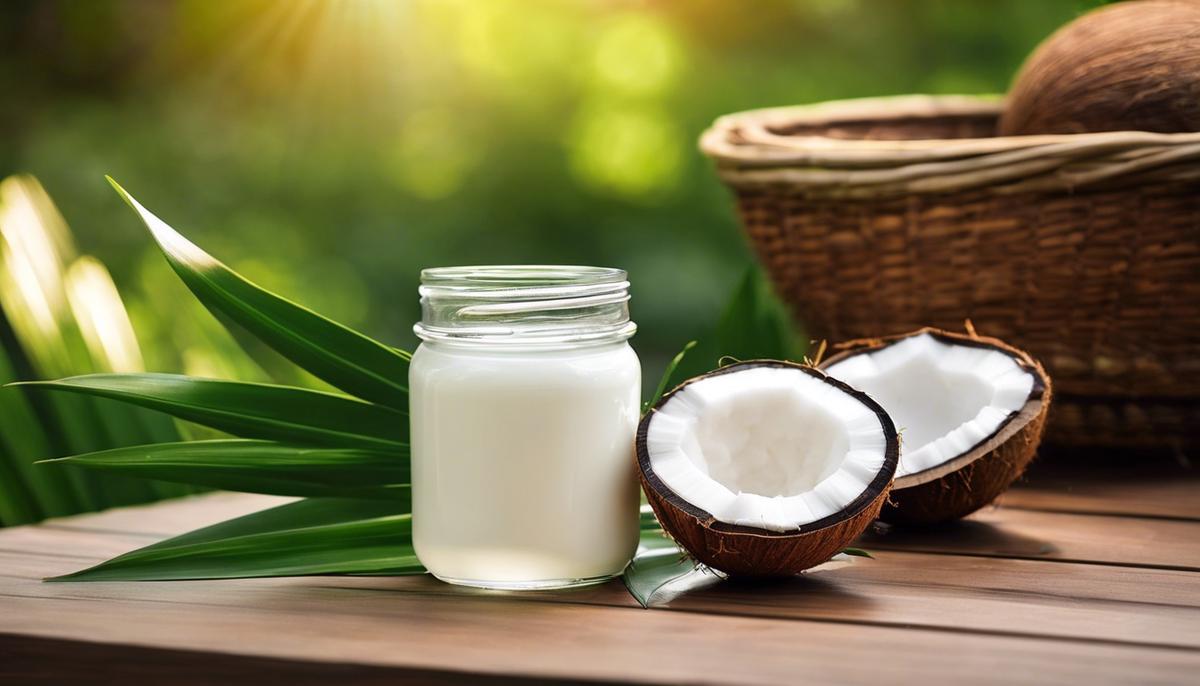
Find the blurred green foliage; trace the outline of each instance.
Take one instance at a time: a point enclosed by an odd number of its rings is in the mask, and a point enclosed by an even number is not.
[[[668,0],[229,0],[11,0],[0,5],[1,176],[24,171],[39,177],[88,252],[106,263],[129,304],[149,370],[225,375],[235,370],[204,353],[192,321],[197,313],[145,235],[102,178],[108,172],[201,245],[259,283],[400,347],[412,347],[418,272],[424,266],[477,263],[582,263],[626,267],[632,276],[639,348],[652,378],[683,342],[712,326],[750,258],[728,198],[694,144],[700,132],[720,114],[756,107],[911,92],[999,92],[1036,42],[1090,4],[1087,0]]]

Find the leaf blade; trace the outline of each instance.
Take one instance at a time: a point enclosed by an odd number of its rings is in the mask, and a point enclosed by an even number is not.
[[[134,581],[241,578],[325,574],[419,574],[425,571],[414,555],[411,538],[411,515],[399,513],[407,507],[401,503],[352,499],[317,498],[301,500],[217,524],[130,552],[84,570],[48,580],[53,581]]]
[[[372,450],[348,448],[313,448],[266,441],[235,439],[163,443],[110,449],[44,461],[43,464],[69,465],[112,472],[127,476],[203,486],[212,488],[277,495],[315,497],[353,497],[395,500],[409,482],[408,461],[404,455]]]
[[[113,399],[160,411],[242,437],[326,445],[355,445],[395,449],[406,444],[408,421],[403,413],[340,395],[284,386],[197,378],[180,375],[143,373],[139,374],[95,374],[48,381],[20,382],[14,386],[68,392]]]
[[[249,281],[196,246],[144,207],[110,177],[106,177],[120,195],[138,215],[159,245],[172,268],[205,306],[226,316],[296,364],[339,389],[363,399],[398,409],[407,407],[407,373],[410,356],[266,290]]]
[[[669,386],[670,381],[688,353],[690,351],[697,346],[698,342],[695,339],[687,343],[672,359],[668,364],[653,395],[643,406],[643,412],[650,408],[654,407],[659,402]]]
[[[47,434],[48,422],[41,418],[22,390],[14,388],[0,388],[0,453],[6,453],[36,503],[39,516],[65,516],[79,511],[81,503],[75,496],[75,485],[66,475],[49,474],[33,465],[35,461],[52,455],[50,438]],[[0,344],[0,384],[16,381],[15,371],[4,348]]]
[[[722,577],[696,562],[660,531],[643,529],[641,540],[637,553],[622,575],[622,580],[630,593],[644,609],[666,602],[685,592],[708,586],[720,581]]]

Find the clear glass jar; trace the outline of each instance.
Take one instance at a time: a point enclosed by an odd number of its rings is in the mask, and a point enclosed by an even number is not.
[[[628,317],[628,282],[623,270],[572,266],[491,266],[426,269],[421,274],[422,321],[413,328],[422,341],[411,362],[410,379],[414,545],[419,560],[438,578],[451,583],[490,588],[517,589],[557,588],[599,582],[621,573],[637,547],[639,499],[633,453],[634,435],[639,415],[640,363],[627,341],[637,329]]]

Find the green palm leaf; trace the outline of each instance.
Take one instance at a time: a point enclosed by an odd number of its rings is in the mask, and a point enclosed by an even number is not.
[[[640,512],[640,528],[642,532],[651,531],[661,531],[661,526],[651,508],[647,505],[642,505]]]
[[[113,449],[44,461],[113,472],[130,476],[246,492],[317,497],[353,497],[396,500],[407,497],[409,474],[407,455],[351,448],[316,448],[288,445],[267,441],[232,439],[164,443]]]
[[[655,406],[660,401],[662,397],[668,389],[668,385],[676,370],[680,365],[690,350],[697,346],[697,341],[694,340],[687,343],[673,358],[668,364],[655,391],[649,400],[643,403],[642,410],[644,412]]]
[[[627,589],[643,608],[667,601],[684,592],[712,584],[721,579],[717,574],[698,564],[665,534],[654,513],[648,505],[643,505],[640,514],[641,535],[638,549],[634,557],[622,574],[622,579]],[[671,374],[669,368],[664,376]]]
[[[683,592],[710,585],[722,579],[716,573],[698,564],[660,531],[644,528],[637,553],[622,575],[622,579],[631,595],[645,608],[667,601]]]
[[[0,444],[0,526],[13,526],[37,521],[42,518],[38,505],[33,499],[30,489],[24,483],[15,466],[18,458],[7,454],[2,444]]]
[[[326,574],[419,574],[425,571],[414,555],[411,538],[411,516],[406,503],[352,499],[320,498],[302,500],[214,525],[127,553],[80,572],[50,579],[54,581],[107,581],[209,579]]]
[[[190,289],[208,308],[229,318],[296,364],[341,390],[367,400],[398,409],[407,409],[408,354],[387,346],[257,286],[206,253],[147,210],[113,180],[109,182],[137,213],[158,243],[171,266]]]
[[[14,477],[5,480],[11,485],[23,484],[38,505],[38,515],[29,520],[15,522],[33,521],[44,516],[62,516],[78,512],[79,504],[74,496],[74,484],[66,475],[49,473],[32,465],[34,461],[54,454],[44,424],[21,390],[0,387],[0,454],[7,455],[14,471],[20,476],[20,482]],[[0,345],[0,383],[7,383],[17,379],[14,370],[3,347]]]
[[[408,419],[403,413],[340,395],[283,386],[196,378],[169,374],[94,374],[51,381],[23,382],[17,385],[114,399],[161,411],[182,419],[206,425],[238,436],[301,443],[346,446],[352,445],[395,450],[406,446]]]

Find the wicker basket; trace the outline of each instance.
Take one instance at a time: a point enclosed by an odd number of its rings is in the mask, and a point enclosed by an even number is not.
[[[1048,439],[1061,444],[1187,447],[1200,439],[1200,134],[1109,133],[995,138],[999,100],[968,97],[905,96],[746,112],[721,118],[703,136],[700,147],[716,161],[721,178],[736,191],[742,221],[776,286],[814,336],[834,341],[896,333],[928,325],[958,330],[969,317],[982,334],[998,337],[1032,352],[1045,363],[1058,389]]]

